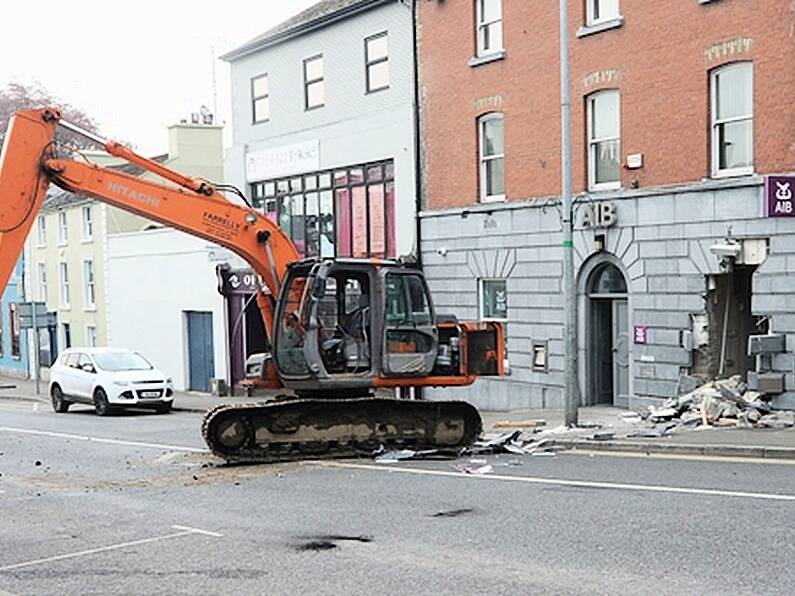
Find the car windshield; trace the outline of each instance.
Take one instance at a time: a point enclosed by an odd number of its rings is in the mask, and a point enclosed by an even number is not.
[[[99,368],[111,372],[143,370],[150,370],[154,367],[148,361],[137,353],[127,352],[110,352],[108,353],[96,353],[93,356]]]

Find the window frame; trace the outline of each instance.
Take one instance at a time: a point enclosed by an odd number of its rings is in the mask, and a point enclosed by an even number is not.
[[[252,77],[250,81],[251,91],[252,124],[254,125],[269,122],[270,120],[270,85],[269,74],[268,72]],[[264,99],[267,100],[267,117],[260,120],[257,119],[257,112],[256,108],[257,102]],[[258,96],[255,94],[256,82],[263,78],[267,80],[267,85],[268,91],[265,95]]]
[[[486,57],[501,53],[505,50],[503,22],[503,0],[495,0],[499,2],[499,18],[488,21],[484,21],[483,9],[482,5],[489,0],[475,0],[476,8],[475,33],[476,37],[476,57]],[[500,48],[484,48],[482,31],[496,23],[500,23],[501,41]]]
[[[622,151],[621,146],[621,100],[620,89],[605,89],[592,93],[586,97],[587,129],[586,133],[587,149],[587,185],[589,191],[600,191],[619,190],[621,186]],[[615,94],[618,101],[618,131],[617,136],[599,137],[592,136],[594,132],[594,107],[596,99],[607,94]],[[619,177],[617,181],[596,183],[596,145],[612,140],[618,140]]]
[[[711,177],[716,178],[722,178],[752,175],[755,171],[754,103],[754,61],[738,61],[722,65],[711,70],[709,74],[710,90],[710,117]],[[721,119],[717,118],[718,108],[717,110],[718,92],[716,81],[720,73],[724,73],[731,69],[749,68],[751,95],[751,115],[737,116]],[[719,136],[716,131],[721,125],[745,121],[750,121],[751,133],[751,166],[720,169],[720,155]]]
[[[97,347],[97,328],[95,324],[88,323],[85,327],[85,333],[86,343],[85,341],[87,347]],[[91,340],[92,333],[88,330],[93,330],[93,343]]]
[[[326,102],[325,77],[325,65],[323,52],[303,59],[304,101],[304,110],[309,111],[325,107]],[[323,88],[323,100],[320,104],[309,106],[309,87],[322,82]],[[320,78],[308,79],[308,64],[317,60],[321,60],[322,72]]]
[[[490,112],[477,117],[478,151],[479,200],[480,203],[503,202],[506,200],[505,185],[505,124],[504,113],[500,112]],[[487,123],[496,120],[501,120],[503,125],[503,146],[501,154],[496,154],[486,157],[484,154],[485,136],[484,131]],[[503,163],[503,193],[499,195],[488,195],[486,169],[486,162],[501,159]]]
[[[620,0],[617,0],[617,11],[615,15],[607,17],[594,17],[597,5],[601,0],[587,0],[586,5],[586,26],[590,27],[593,26],[611,22],[621,18]]]
[[[59,305],[61,309],[70,309],[71,306],[70,297],[68,262],[60,261],[58,266],[59,296]]]
[[[96,309],[96,276],[93,259],[83,259],[82,263],[83,283],[83,296],[84,310],[92,311]]]
[[[46,215],[40,214],[37,218],[37,247],[41,248],[46,247],[47,234]]]
[[[11,302],[8,304],[9,308],[9,327],[10,349],[10,357],[15,360],[21,360],[22,352],[21,335],[21,324],[20,320],[19,303]]]
[[[94,233],[93,235],[94,228],[92,204],[81,206],[81,238],[82,242],[92,242],[94,238]]]
[[[478,277],[478,315],[480,321],[502,322],[505,323],[509,322],[509,318],[507,314],[507,304],[508,278],[504,277]],[[505,284],[506,300],[506,315],[504,318],[498,317],[486,317],[484,311],[485,311],[484,290],[487,282],[502,282]]]
[[[366,94],[376,93],[390,88],[391,80],[391,68],[387,84],[379,87],[371,88],[371,80],[370,71],[372,67],[385,63],[389,64],[390,56],[389,39],[388,30],[366,37],[364,43],[365,65],[365,90]],[[369,54],[369,42],[382,38],[386,38],[387,48],[385,57],[377,59],[371,61]]]
[[[57,211],[58,237],[58,245],[63,246],[68,244],[68,222],[67,213],[64,209]]]
[[[38,301],[46,303],[48,298],[48,290],[47,269],[46,262],[38,260],[36,270],[37,283]]]

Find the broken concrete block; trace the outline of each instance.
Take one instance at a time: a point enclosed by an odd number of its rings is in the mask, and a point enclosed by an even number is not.
[[[787,411],[782,411],[766,415],[761,417],[758,424],[763,427],[778,429],[789,428],[795,425],[795,412]]]

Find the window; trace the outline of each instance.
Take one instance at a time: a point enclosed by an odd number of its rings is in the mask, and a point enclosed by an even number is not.
[[[505,333],[505,337],[506,371],[509,367],[508,360],[508,338],[507,283],[507,279],[479,279],[479,301],[480,319],[484,321],[496,321],[501,322]]]
[[[269,84],[268,74],[265,74],[252,79],[252,104],[253,124],[269,121],[270,117]]]
[[[72,346],[71,335],[71,330],[70,323],[61,323],[62,336],[62,340],[64,349],[68,349]]]
[[[68,264],[62,261],[59,265],[59,273],[60,293],[59,297],[60,301],[60,306],[63,308],[69,308],[70,301],[69,290]]]
[[[476,0],[477,38],[477,55],[482,56],[499,52],[503,50],[502,13],[502,0]]]
[[[93,225],[92,206],[88,205],[89,206],[83,206],[81,210],[81,219],[82,225],[81,229],[82,233],[82,240],[86,242],[93,240]]]
[[[37,218],[37,246],[42,247],[46,246],[46,217],[43,215],[39,215]]]
[[[67,215],[65,211],[58,211],[58,240],[60,245],[66,244],[68,240]]]
[[[43,302],[47,302],[47,275],[46,264],[43,262],[39,262],[37,265],[38,296],[38,300]]]
[[[504,180],[504,122],[502,113],[492,113],[481,117],[478,122],[479,138],[480,184],[480,195],[481,201],[500,201],[505,199]]]
[[[20,316],[18,304],[14,303],[9,303],[9,319],[11,351],[12,358],[19,359],[21,356],[21,351],[20,338],[21,334],[20,323]]]
[[[505,279],[480,279],[481,290],[480,295],[480,316],[481,320],[503,321],[508,321],[507,306],[507,283]]]
[[[712,131],[712,170],[714,176],[741,175],[753,173],[753,63],[745,62],[729,65],[715,70],[711,75]]]
[[[84,308],[89,309],[95,309],[96,307],[95,283],[93,261],[89,260],[84,260],[83,263],[84,300]]]
[[[587,0],[587,24],[590,25],[601,23],[617,19],[621,16],[619,10],[619,0]]]
[[[97,334],[96,327],[92,325],[86,325],[86,345],[89,347],[97,347]]]
[[[365,40],[366,84],[366,90],[368,93],[385,89],[389,87],[389,58],[388,35],[386,31]]]
[[[604,190],[620,188],[620,107],[619,92],[615,90],[597,92],[587,98],[589,160],[588,165],[588,185],[590,190]]]
[[[323,65],[323,56],[319,55],[305,60],[304,61],[305,110],[309,110],[324,106],[325,100],[324,74]]]
[[[251,185],[252,203],[289,235],[302,257],[396,257],[395,223],[396,203],[393,160],[341,167],[331,171],[309,173],[302,176],[270,180]]]
[[[532,341],[532,368],[533,372],[541,372],[545,373],[549,371],[548,354],[548,341]]]

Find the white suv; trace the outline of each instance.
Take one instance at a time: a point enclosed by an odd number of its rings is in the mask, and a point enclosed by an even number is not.
[[[168,413],[171,409],[173,398],[173,382],[139,354],[130,350],[107,348],[69,348],[61,353],[50,371],[50,395],[54,411],[60,413],[66,412],[72,403],[83,403],[93,405],[97,414],[101,416],[107,415],[117,408],[131,407],[152,408],[161,413]]]

